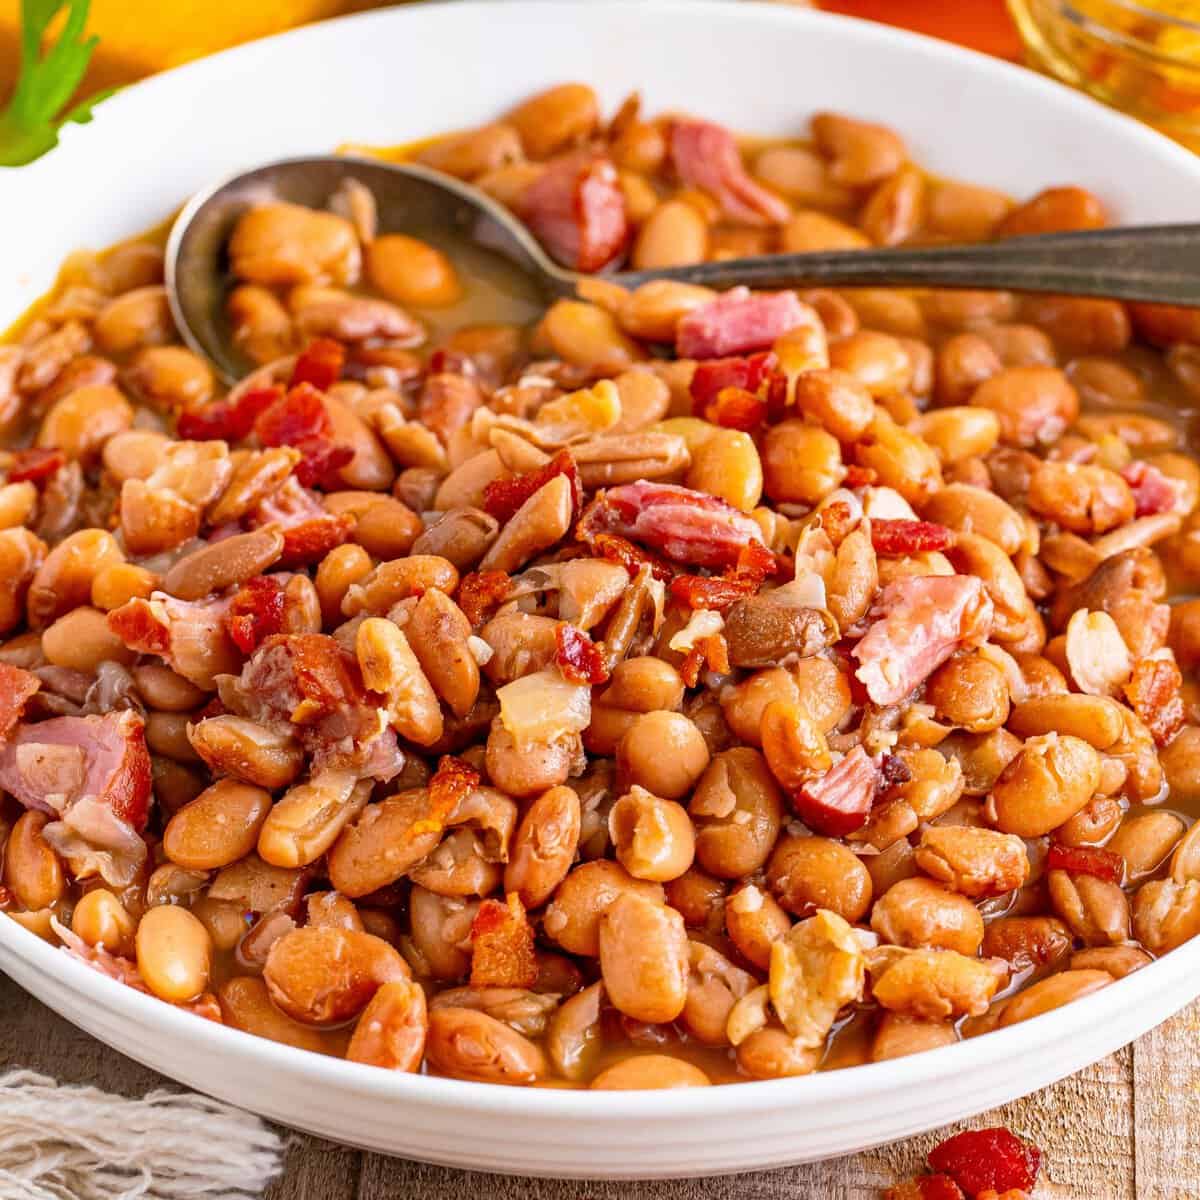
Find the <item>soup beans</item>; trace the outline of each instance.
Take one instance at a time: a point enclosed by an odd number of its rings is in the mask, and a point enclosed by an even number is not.
[[[475,184],[513,211],[581,286],[535,314],[477,252],[382,224],[367,188],[350,178],[324,209],[263,201],[241,215],[230,235],[227,316],[235,345],[257,368],[227,390],[172,329],[159,248],[145,238],[74,268],[0,356],[0,789],[0,915],[165,1001],[284,1044],[389,1070],[526,1086],[639,1089],[786,1077],[911,1054],[1033,1017],[1125,977],[1200,932],[1200,607],[1200,474],[1184,403],[1200,395],[1200,320],[1189,310],[979,289],[714,290],[660,279],[629,289],[597,272],[796,250],[974,240],[1104,224],[1098,198],[1070,185],[1022,198],[927,174],[896,131],[843,114],[817,113],[805,138],[745,139],[704,118],[648,112],[635,94],[609,119],[589,82],[565,82],[476,127],[391,153]]]

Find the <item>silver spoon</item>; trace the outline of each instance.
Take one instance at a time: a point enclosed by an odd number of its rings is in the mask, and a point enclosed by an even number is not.
[[[288,159],[241,173],[195,195],[181,211],[170,233],[166,254],[166,281],[173,315],[187,344],[211,359],[228,383],[244,375],[250,366],[235,350],[223,312],[230,282],[223,250],[237,218],[251,205],[274,199],[320,208],[347,178],[359,181],[375,195],[380,230],[465,239],[500,255],[527,277],[532,289],[547,301],[574,294],[580,275],[555,263],[515,215],[473,186],[419,165],[333,155]],[[741,284],[762,289],[821,284],[995,288],[1200,306],[1200,224],[1120,228],[1016,238],[979,244],[772,255],[607,275],[612,281],[631,288],[652,279],[669,279],[720,288]]]

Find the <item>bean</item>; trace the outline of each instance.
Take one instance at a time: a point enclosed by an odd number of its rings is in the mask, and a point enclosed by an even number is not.
[[[996,236],[1005,237],[1100,228],[1107,224],[1106,212],[1098,198],[1083,188],[1075,187],[1051,187],[1040,192],[1030,200],[1011,211],[995,230]]]
[[[788,835],[778,843],[767,867],[767,884],[773,894],[787,911],[798,917],[809,917],[820,908],[833,911],[850,923],[858,922],[870,909],[873,889],[870,877],[861,860],[842,843],[828,838]]]
[[[534,159],[543,159],[566,147],[582,143],[595,129],[599,121],[598,99],[592,88],[581,83],[567,83],[548,89],[528,99],[511,111],[505,119],[517,132],[527,154]]]
[[[357,233],[350,222],[334,214],[292,204],[269,203],[257,206],[241,217],[234,229],[228,246],[233,274],[242,279],[262,285],[284,285],[322,283],[351,284],[357,281],[361,267],[361,254]]]
[[[1062,922],[1050,916],[1031,917],[1002,917],[989,923],[985,931],[981,950],[985,956],[1005,959],[1014,971],[1023,971],[1033,967],[1055,966],[1071,952],[1073,942],[1070,933]]]
[[[62,898],[66,890],[66,880],[62,863],[55,851],[42,835],[51,818],[47,814],[31,808],[16,819],[4,847],[3,880],[23,909],[33,911],[50,908]]]
[[[137,656],[109,629],[105,614],[96,609],[84,606],[67,612],[46,629],[42,636],[42,649],[47,661],[56,666],[92,674],[107,660],[131,667]]]
[[[871,246],[871,239],[865,234],[846,223],[824,213],[809,210],[797,212],[781,227],[779,248],[782,253],[797,253],[863,249]]]
[[[546,312],[541,328],[552,352],[567,363],[594,368],[598,372],[616,374],[645,357],[641,348],[624,333],[611,313],[597,306],[579,301],[559,300]]]
[[[110,533],[99,529],[83,529],[66,537],[53,548],[36,569],[29,584],[27,604],[30,625],[36,629],[42,629],[67,612],[89,602],[93,580],[102,566],[124,560],[124,555]]]
[[[1006,1006],[1000,1021],[1001,1027],[1007,1027],[1060,1007],[1069,1002],[1099,990],[1113,982],[1113,978],[1107,971],[1093,970],[1067,970],[1051,976],[1032,985],[1012,998]]]
[[[530,1085],[547,1075],[547,1064],[544,1055],[537,1045],[497,1019],[470,1008],[443,1007],[430,1010],[426,1049],[427,1064],[438,1072],[456,1078],[483,1082]]]
[[[305,1025],[335,1025],[361,1012],[383,984],[409,981],[410,971],[401,956],[391,945],[365,932],[329,927],[293,929],[273,944],[265,964],[264,979],[272,1000],[284,1013]]]
[[[401,234],[387,234],[374,239],[366,249],[366,274],[371,284],[388,299],[399,304],[430,308],[440,308],[456,303],[461,296],[462,290],[452,263],[440,250],[418,239]]]
[[[680,200],[668,200],[659,204],[642,225],[634,241],[631,258],[634,269],[646,270],[675,266],[685,266],[704,261],[708,250],[708,224],[692,205]],[[629,319],[623,315],[622,324],[626,326]]]
[[[366,808],[343,829],[329,851],[328,866],[330,880],[338,891],[353,898],[367,895],[396,881],[437,846],[441,831],[440,824],[428,820],[429,795],[425,788],[402,791]],[[422,829],[422,822],[434,828]]]
[[[1072,874],[1062,870],[1051,870],[1046,877],[1051,903],[1055,911],[1076,937],[1091,946],[1116,944],[1128,940],[1130,935],[1130,908],[1126,896],[1117,884],[1087,874]]]
[[[524,158],[520,135],[510,124],[492,123],[467,132],[439,138],[419,151],[414,160],[462,179],[471,179],[519,162]]]
[[[1006,768],[996,783],[992,794],[997,826],[1004,832],[1026,837],[1037,837],[1049,832],[1080,810],[1091,799],[1099,782],[1100,760],[1096,751],[1081,738],[1052,733],[1029,739],[1022,750]]]
[[[672,1021],[682,1013],[687,993],[689,950],[683,919],[675,910],[627,890],[616,897],[605,909],[599,918],[598,943],[601,972],[607,995],[617,1009],[634,1019],[654,1023]]]
[[[861,121],[832,112],[821,112],[812,118],[812,133],[818,149],[830,161],[829,176],[838,184],[855,187],[877,182],[894,173],[908,157],[903,141],[896,133],[884,126]]]
[[[228,980],[217,990],[223,1021],[234,1028],[286,1045],[319,1053],[330,1052],[329,1035],[294,1021],[279,1010],[270,999],[266,985],[261,979],[250,976],[240,976]]]
[[[187,909],[171,905],[161,905],[149,909],[142,917],[136,930],[136,950],[138,973],[155,996],[173,1003],[183,1003],[195,999],[207,988],[211,970],[212,942],[206,927]]]
[[[400,558],[408,554],[422,528],[421,520],[401,501],[369,491],[329,492],[325,497],[325,507],[336,515],[348,515],[355,520],[353,539],[378,561]]]
[[[663,892],[660,884],[635,879],[616,863],[604,859],[575,867],[560,884],[545,912],[542,930],[568,953],[593,957],[599,956],[599,928],[601,916],[621,894],[631,892],[655,904],[663,904]]]
[[[737,430],[719,429],[695,451],[685,481],[687,486],[718,497],[743,512],[750,513],[760,501],[763,487],[763,471],[758,451],[752,438],[746,433]]]
[[[906,947],[954,950],[969,956],[976,954],[984,935],[983,919],[973,903],[966,898],[919,876],[896,883],[878,899],[871,912],[871,928],[889,943]]]
[[[872,1043],[871,1062],[886,1061],[946,1045],[952,1044],[959,1039],[953,1024],[943,1021],[925,1021],[889,1012],[884,1012]]]
[[[136,922],[116,895],[105,888],[97,887],[81,895],[75,906],[71,918],[71,929],[90,946],[105,949],[111,954],[127,957],[133,953]]]
[[[595,1077],[590,1086],[592,1090],[632,1090],[701,1087],[710,1086],[711,1081],[700,1068],[684,1060],[667,1055],[647,1054],[628,1058],[607,1068]]]
[[[420,985],[408,980],[399,980],[382,984],[367,1005],[360,1016],[346,1054],[348,1060],[398,1071],[417,1071],[423,1056],[428,1025],[425,994]]]
[[[178,560],[163,577],[162,586],[164,591],[183,600],[196,600],[234,585],[239,585],[270,567],[282,554],[284,542],[283,535],[271,526],[247,533],[234,535],[204,546]]]
[[[824,430],[797,420],[786,420],[769,427],[764,440],[761,459],[764,478],[764,492],[776,503],[795,502],[812,505],[823,499],[840,484],[846,473],[842,460],[840,446],[836,438]]]
[[[1001,441],[1023,448],[1055,440],[1079,415],[1078,395],[1064,374],[1055,368],[1037,366],[1033,367],[1007,367],[982,382],[971,396],[971,404],[992,410],[999,420]]]
[[[1167,858],[1183,836],[1185,828],[1182,820],[1175,814],[1163,811],[1148,810],[1129,814],[1106,845],[1106,849],[1123,857],[1125,861],[1126,877],[1131,881],[1137,881],[1154,872]]]
[[[580,837],[581,809],[578,793],[567,787],[555,787],[539,796],[526,810],[514,834],[504,875],[505,893],[516,892],[527,909],[539,908],[551,897],[570,869]]]
[[[630,782],[666,799],[676,799],[689,792],[708,766],[710,756],[702,735],[694,722],[679,712],[656,711],[638,715],[617,746],[618,768]]]
[[[609,813],[609,831],[618,861],[636,878],[665,882],[678,878],[691,866],[695,848],[695,835],[687,812],[681,805],[654,795],[635,785],[630,791],[618,799]]]
[[[765,864],[781,828],[784,810],[783,797],[762,756],[751,747],[738,747],[717,754],[696,785],[689,811],[696,824],[696,857],[702,867],[717,877],[734,879],[754,873]]]
[[[170,339],[174,331],[165,288],[158,285],[151,285],[126,292],[110,300],[97,314],[93,330],[97,346],[106,354],[115,355],[130,352],[141,346],[161,345]]]
[[[264,788],[273,789],[289,785],[301,771],[304,756],[300,747],[289,735],[277,733],[265,726],[249,720],[229,715],[222,715],[202,720],[188,728],[188,736],[194,749],[211,768]]]

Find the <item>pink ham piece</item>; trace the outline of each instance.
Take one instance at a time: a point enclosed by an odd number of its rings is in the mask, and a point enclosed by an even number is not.
[[[744,167],[735,138],[729,130],[715,123],[693,119],[681,119],[674,122],[670,137],[670,153],[675,170],[685,184],[700,188],[714,196],[726,214],[735,220],[752,224],[781,224],[790,218],[791,211],[783,200],[753,180]]]
[[[973,576],[956,575],[903,578],[891,583],[882,592],[872,612],[873,623],[851,652],[860,664],[855,676],[863,683],[872,702],[880,706],[896,703],[909,694],[959,648],[982,644],[991,630],[993,607],[981,580]]]
[[[146,846],[139,835],[147,823],[151,798],[151,767],[141,716],[128,709],[99,716],[61,717],[31,724],[20,724],[0,753],[0,786],[25,807],[49,813],[59,819],[45,826],[42,836],[67,860],[76,879],[99,875],[115,887],[128,885],[146,858]]]
[[[603,491],[580,519],[579,535],[584,541],[600,533],[616,533],[649,546],[676,562],[711,568],[735,566],[742,551],[752,543],[764,544],[761,530],[755,521],[720,499],[681,486],[640,481]]]
[[[792,796],[793,808],[808,827],[822,836],[842,837],[860,828],[866,823],[872,807],[879,773],[875,763],[862,746],[856,746],[821,777],[803,785]]]
[[[1140,517],[1178,511],[1186,511],[1183,507],[1183,496],[1184,486],[1182,481],[1171,478],[1154,465],[1143,460],[1134,460],[1119,472],[1133,491],[1136,507],[1135,516]]]
[[[190,602],[178,600],[161,592],[154,592],[149,600],[134,598],[108,614],[108,626],[131,650],[161,656],[178,673],[206,691],[214,689],[216,675],[238,671],[244,658],[228,635],[225,618],[233,598]]]
[[[585,154],[573,154],[550,163],[542,174],[527,189],[521,199],[521,215],[534,234],[555,260],[567,267],[584,272],[598,271],[618,257],[626,244],[629,231],[624,199],[615,167],[609,160]]]
[[[736,287],[688,313],[679,321],[676,332],[676,350],[679,358],[710,359],[767,349],[784,333],[808,322],[810,311],[792,292],[753,293],[746,287]]]
[[[404,758],[379,697],[365,688],[356,659],[329,636],[318,634],[285,634],[268,637],[248,661],[237,679],[225,675],[218,682],[220,699],[230,711],[260,723],[277,732],[296,737],[312,757],[312,772],[336,768],[355,772],[359,778],[390,779],[403,767]]]

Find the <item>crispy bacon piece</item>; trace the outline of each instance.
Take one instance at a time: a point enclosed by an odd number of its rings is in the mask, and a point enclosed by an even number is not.
[[[993,607],[980,578],[957,575],[901,578],[884,588],[872,612],[873,623],[851,652],[860,664],[854,676],[865,685],[870,698],[876,705],[894,704],[908,695],[960,647],[980,645],[991,630]]]
[[[179,438],[187,440],[225,440],[232,443],[242,440],[249,436],[259,415],[282,397],[284,393],[282,386],[274,383],[260,387],[247,389],[234,400],[223,398],[195,408],[185,410],[179,414],[176,431]]]
[[[963,1192],[948,1175],[938,1174],[918,1177],[899,1185],[887,1189],[884,1194],[884,1200],[964,1200]]]
[[[61,450],[54,448],[29,448],[12,451],[12,464],[9,469],[7,478],[10,483],[29,481],[39,485],[57,472],[66,462],[65,454]]]
[[[752,519],[716,497],[676,485],[642,481],[616,487],[598,495],[579,522],[578,535],[585,543],[598,534],[613,533],[646,543],[675,562],[717,569],[736,565],[742,551],[751,543],[764,544],[761,529]]]
[[[588,535],[587,544],[595,556],[622,565],[632,578],[636,577],[643,565],[648,565],[654,578],[668,583],[676,574],[670,565],[619,535],[604,532]]]
[[[733,570],[733,578],[761,582],[769,577],[790,572],[781,559],[764,544],[760,542],[749,542],[740,552]]]
[[[889,754],[884,754],[881,760],[875,794],[880,795],[894,787],[910,781],[913,773],[904,760],[895,755]]]
[[[6,738],[20,719],[28,701],[41,687],[41,680],[33,673],[0,661],[0,741]]]
[[[745,168],[735,139],[731,132],[718,124],[696,119],[679,119],[673,123],[670,135],[670,156],[675,169],[685,184],[703,189],[716,198],[727,215],[737,221],[752,224],[780,224],[789,218],[791,210],[785,202],[752,179]]]
[[[699,681],[701,671],[707,669],[718,674],[728,674],[731,670],[728,647],[723,635],[719,633],[699,638],[686,656],[680,668],[680,673],[687,687],[695,687]]]
[[[332,514],[326,510],[314,493],[303,487],[297,478],[289,477],[273,495],[262,501],[251,517],[250,524],[257,527],[270,523],[279,524],[284,534],[284,547],[278,565],[285,567],[300,566],[319,561],[332,549],[348,540],[354,528],[354,519],[346,514]]]
[[[341,486],[337,472],[353,458],[354,452],[351,447],[332,441],[332,424],[321,393],[309,382],[294,386],[259,413],[254,423],[254,432],[264,447],[290,446],[299,450],[302,456],[295,469],[295,475],[300,484],[307,487],[317,485],[333,488]]]
[[[1112,883],[1121,884],[1124,876],[1125,860],[1120,854],[1095,847],[1074,847],[1053,842],[1047,854],[1046,866],[1048,870],[1059,869],[1074,874],[1087,874]]]
[[[1138,716],[1147,727],[1160,747],[1169,743],[1184,723],[1185,713],[1181,690],[1183,681],[1181,673],[1174,660],[1168,657],[1145,657],[1135,662],[1130,680],[1124,686],[1125,697]]]
[[[443,755],[439,760],[437,769],[429,781],[429,820],[443,826],[473,791],[479,786],[481,779],[479,772],[464,759],[451,755]]]
[[[512,586],[511,580],[506,572],[491,570],[483,572],[471,573],[462,578],[456,596],[459,607],[473,627],[478,627],[489,613],[507,599]]]
[[[871,540],[876,553],[885,557],[902,557],[913,554],[944,550],[953,544],[954,536],[952,530],[942,525],[922,520],[871,518]]]
[[[806,309],[794,292],[755,293],[744,287],[736,287],[704,305],[690,311],[679,321],[676,330],[676,351],[680,358],[707,359],[761,350],[771,346],[781,335],[806,321]]]
[[[728,387],[719,392],[715,401],[709,404],[703,415],[710,423],[745,432],[753,431],[767,419],[767,403],[750,392],[740,388]]]
[[[872,485],[877,482],[878,474],[874,468],[851,464],[846,469],[846,475],[842,485],[851,490]]]
[[[1030,1191],[1035,1185],[1040,1167],[1041,1151],[1031,1143],[1018,1137],[1006,1128],[995,1128],[965,1131],[942,1142],[929,1153],[928,1161],[932,1170],[949,1175],[971,1198],[990,1190],[1002,1193],[1011,1189]]]
[[[723,612],[737,602],[755,594],[760,586],[758,581],[747,579],[679,575],[672,580],[669,587],[671,598],[682,606],[695,610],[707,609]]]
[[[571,487],[573,518],[579,514],[582,506],[583,491],[580,474],[574,458],[568,449],[562,449],[545,465],[510,479],[496,479],[485,486],[483,505],[485,510],[503,524],[508,521],[533,494],[558,475],[566,475]]]
[[[482,902],[471,927],[472,954],[470,983],[472,987],[531,988],[536,981],[538,973],[533,931],[520,898],[516,893],[508,893],[505,901],[487,899]]]
[[[76,805],[90,798],[100,801],[112,816],[139,833],[145,827],[150,810],[151,772],[141,716],[128,709],[99,716],[68,716],[19,725],[0,753],[0,786],[25,806],[66,818]]]
[[[705,416],[709,408],[723,391],[731,388],[740,389],[758,397],[778,364],[774,352],[766,351],[743,357],[714,358],[697,363],[689,387],[693,403],[693,411],[696,415]]]
[[[803,785],[792,794],[792,805],[802,821],[818,834],[833,837],[842,837],[862,827],[867,821],[874,799],[878,769],[862,746],[857,746],[822,776]]]
[[[289,382],[290,388],[306,383],[324,392],[340,378],[346,357],[345,346],[331,338],[317,338],[310,341],[298,357]]]
[[[582,684],[600,684],[606,682],[609,676],[602,654],[588,635],[567,622],[559,622],[555,629],[556,649],[555,661],[563,677],[571,683]]]
[[[1180,505],[1183,488],[1182,481],[1173,479],[1152,464],[1143,460],[1135,460],[1126,465],[1120,472],[1133,493],[1135,502],[1135,517],[1141,517],[1174,511]]]
[[[587,273],[598,271],[618,257],[624,248],[629,234],[624,197],[614,165],[607,159],[584,152],[571,154],[551,162],[537,179],[526,189],[521,201],[521,215],[534,234],[555,260],[570,268]]]
[[[284,588],[276,578],[268,576],[258,576],[247,581],[234,596],[225,615],[225,626],[232,640],[244,654],[250,655],[267,637],[281,632],[284,610]]]

